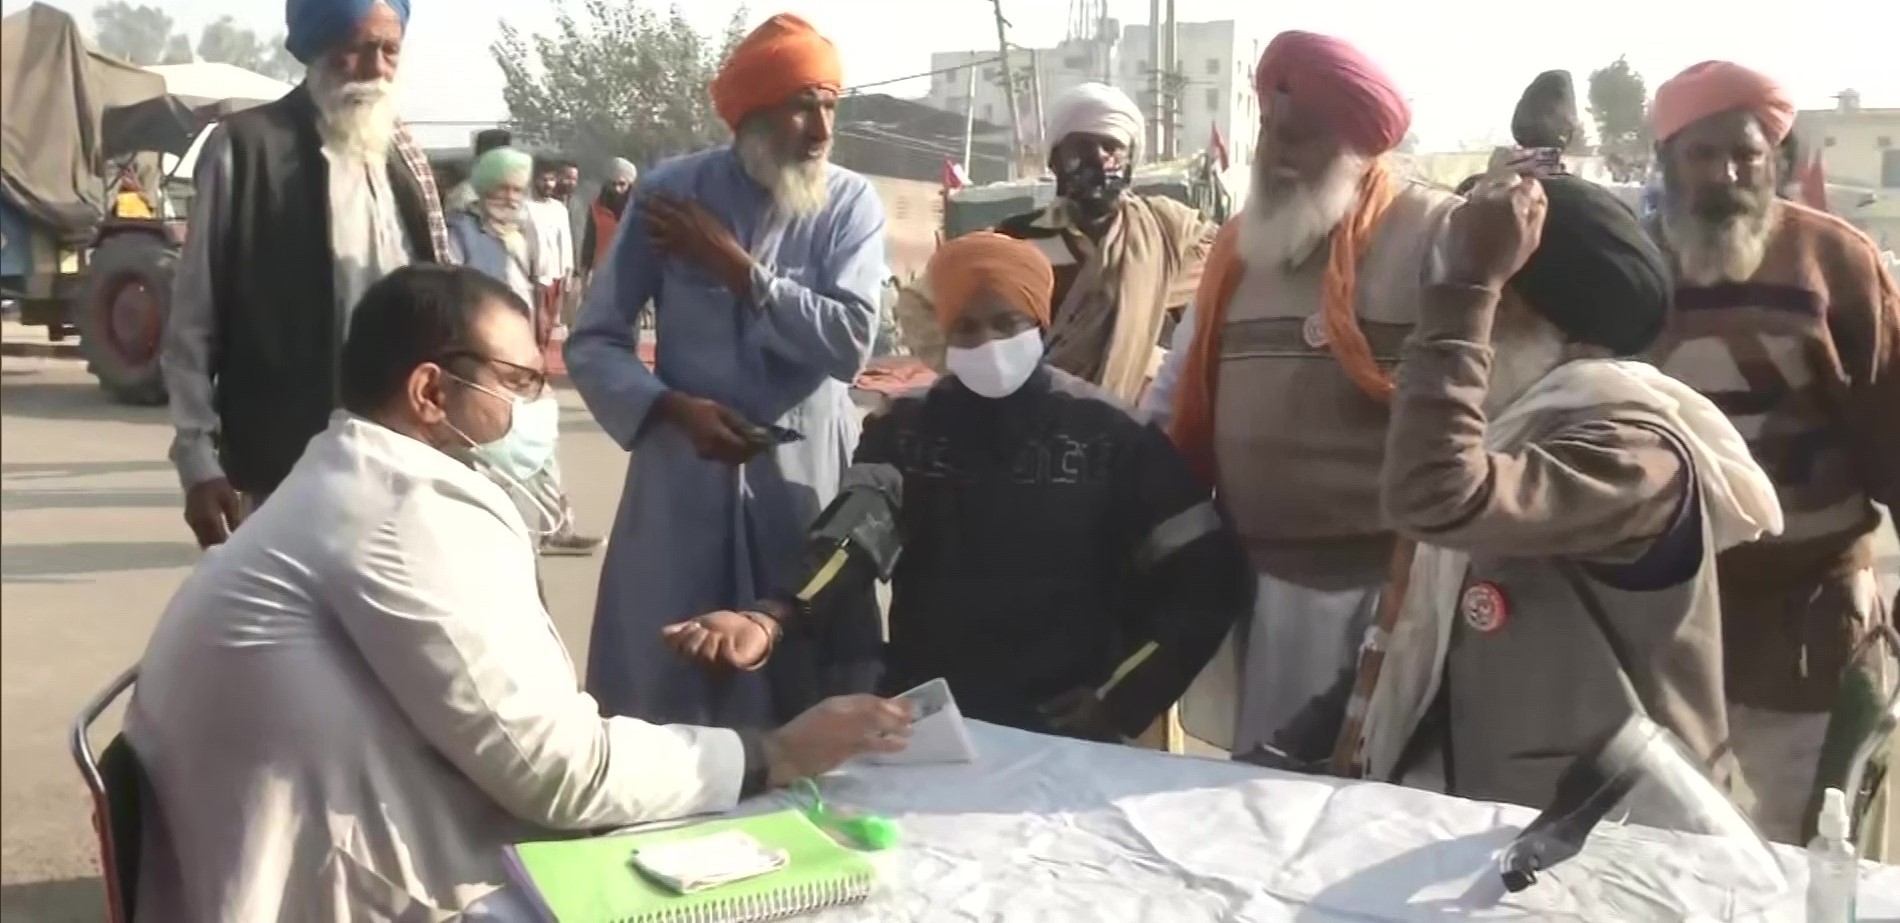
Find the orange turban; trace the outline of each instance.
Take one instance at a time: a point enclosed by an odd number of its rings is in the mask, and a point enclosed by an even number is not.
[[[927,269],[935,301],[935,313],[940,326],[946,328],[978,298],[985,295],[1000,297],[1045,328],[1050,322],[1055,281],[1051,262],[1032,244],[990,231],[976,231],[948,241],[934,252]]]
[[[1778,83],[1763,74],[1727,61],[1706,61],[1690,67],[1658,88],[1651,110],[1652,127],[1658,141],[1666,141],[1694,122],[1732,109],[1745,109],[1758,119],[1770,145],[1778,145],[1786,138],[1794,125],[1796,108],[1792,100]]]
[[[806,21],[792,14],[775,14],[745,37],[735,48],[709,88],[717,115],[733,130],[748,114],[784,103],[798,93],[817,88],[840,91],[842,87],[842,65],[836,47]]]

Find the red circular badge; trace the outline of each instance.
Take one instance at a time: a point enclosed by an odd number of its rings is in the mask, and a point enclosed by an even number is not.
[[[1494,583],[1483,582],[1472,585],[1463,592],[1460,604],[1461,616],[1471,628],[1482,633],[1493,633],[1504,627],[1509,617],[1508,603],[1501,589]]]

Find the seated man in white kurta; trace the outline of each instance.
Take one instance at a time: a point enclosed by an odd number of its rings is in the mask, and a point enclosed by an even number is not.
[[[827,700],[774,732],[755,733],[604,718],[580,682],[538,594],[532,532],[507,494],[544,463],[559,416],[523,304],[506,286],[472,269],[413,265],[376,283],[357,308],[342,353],[339,410],[268,503],[204,559],[166,609],[142,661],[125,731],[147,778],[137,908],[141,923],[447,919],[491,898],[504,884],[503,845],[729,808],[743,795],[824,771],[865,750],[902,748],[908,708],[866,696]]]

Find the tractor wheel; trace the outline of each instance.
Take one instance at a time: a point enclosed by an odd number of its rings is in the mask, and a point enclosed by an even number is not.
[[[106,238],[94,251],[87,269],[87,282],[73,316],[81,337],[81,351],[102,388],[121,403],[144,406],[162,405],[167,400],[159,362],[178,250],[159,236],[141,233],[125,233]]]

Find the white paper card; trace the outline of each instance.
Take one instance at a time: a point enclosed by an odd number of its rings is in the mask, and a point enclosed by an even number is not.
[[[870,762],[885,765],[911,765],[974,762],[977,758],[976,750],[946,681],[942,678],[931,680],[896,697],[911,702],[916,712],[906,750],[897,753],[869,755]]]
[[[767,846],[743,831],[729,830],[718,833],[669,842],[641,848],[632,857],[633,864],[648,877],[675,892],[685,894],[755,877],[782,869],[789,859],[785,851]]]

